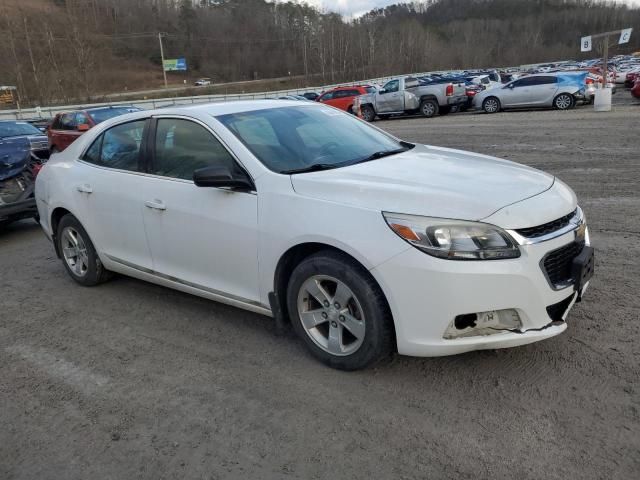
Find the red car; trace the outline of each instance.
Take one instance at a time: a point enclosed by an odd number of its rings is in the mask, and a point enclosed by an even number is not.
[[[639,78],[640,78],[640,72],[630,72],[626,74],[625,83],[625,87],[628,88],[633,88],[635,80]]]
[[[375,92],[375,87],[366,85],[364,86],[358,86],[338,87],[323,93],[316,101],[335,107],[348,112],[354,114],[353,105],[354,99],[359,96],[362,95]]]
[[[113,107],[107,106],[67,112],[57,114],[47,129],[47,133],[49,144],[49,149],[51,153],[59,152],[65,149],[82,134],[94,126],[108,119],[128,113],[140,111],[140,108],[129,106],[115,106]]]
[[[640,100],[640,75],[636,76],[636,77],[634,85],[631,91],[632,96],[637,99]]]

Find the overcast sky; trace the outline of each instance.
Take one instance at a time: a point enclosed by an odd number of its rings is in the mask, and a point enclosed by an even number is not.
[[[375,8],[382,7],[402,1],[411,1],[409,0],[307,0],[306,3],[328,10],[337,12],[347,16],[358,16]],[[640,4],[640,0],[618,0],[632,5],[636,5]],[[301,2],[305,0],[298,0]]]

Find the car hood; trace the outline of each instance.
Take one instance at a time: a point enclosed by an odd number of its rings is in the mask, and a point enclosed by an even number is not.
[[[458,150],[420,145],[400,154],[352,166],[317,172],[292,175],[291,180],[294,189],[299,195],[376,210],[436,217],[470,220],[478,220],[488,217],[504,207],[541,193],[551,188],[554,182],[554,177],[543,172],[505,160]]]

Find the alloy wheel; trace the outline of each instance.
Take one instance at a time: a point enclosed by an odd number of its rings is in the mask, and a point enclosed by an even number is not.
[[[490,98],[486,100],[485,101],[484,106],[484,110],[488,113],[494,113],[498,111],[499,107],[498,100],[494,98]]]
[[[76,276],[81,277],[85,276],[89,267],[89,260],[86,245],[81,235],[73,227],[65,227],[61,235],[62,241],[62,254],[69,268]]]
[[[561,110],[565,110],[571,107],[572,101],[571,97],[570,96],[565,94],[561,94],[556,98],[556,102],[555,103],[557,108]]]
[[[304,330],[316,345],[329,354],[339,356],[344,356],[352,354],[358,350],[362,344],[365,336],[366,328],[365,319],[361,304],[351,289],[343,282],[333,277],[324,275],[314,275],[305,281],[300,288],[297,299],[298,314]]]

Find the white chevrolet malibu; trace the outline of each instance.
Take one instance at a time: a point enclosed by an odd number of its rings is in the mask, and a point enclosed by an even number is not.
[[[62,153],[54,156],[37,176],[36,195],[41,224],[71,278],[83,285],[97,285],[116,272],[288,321],[316,358],[338,369],[359,369],[396,352],[417,356],[436,356],[522,345],[563,333],[568,310],[582,297],[593,271],[593,254],[583,214],[571,189],[551,175],[504,160],[466,152],[405,142],[336,109],[313,103],[276,100],[212,104],[133,113],[106,122],[87,132]]]

